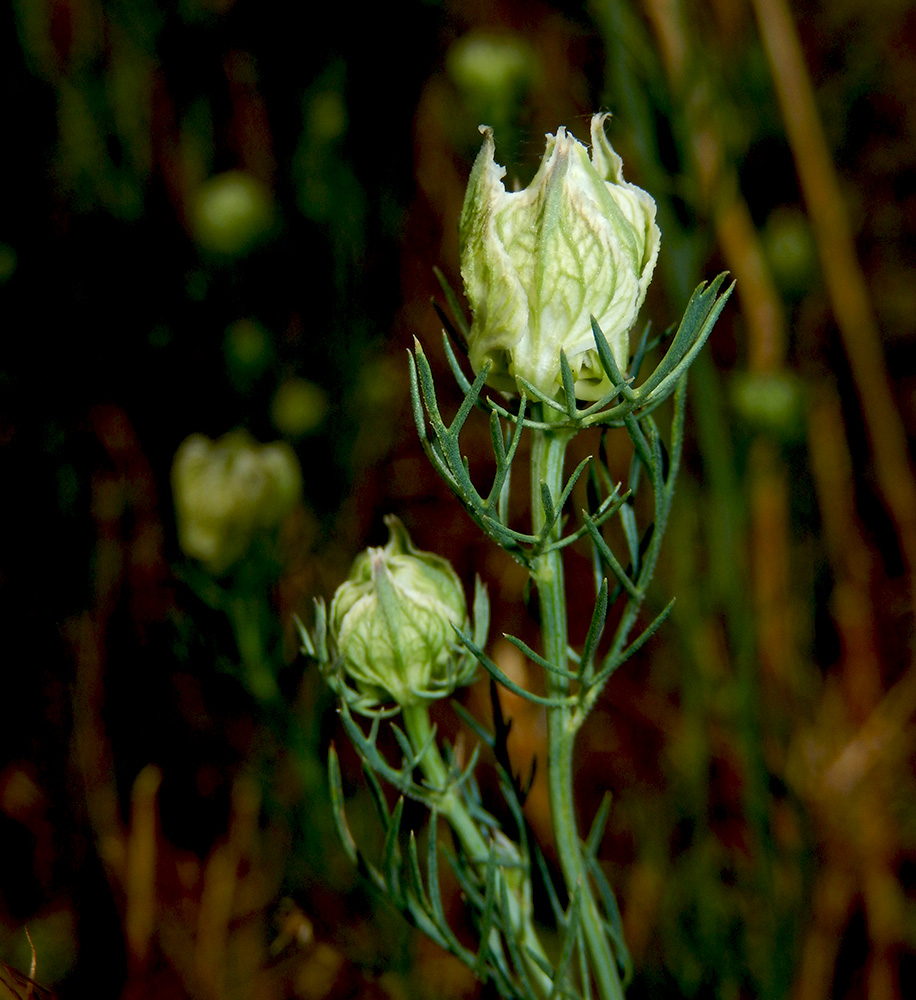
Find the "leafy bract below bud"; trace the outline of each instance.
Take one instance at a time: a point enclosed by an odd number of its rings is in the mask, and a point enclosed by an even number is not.
[[[344,671],[361,695],[356,707],[371,710],[394,702],[403,707],[450,695],[457,687],[472,682],[476,664],[471,657],[462,654],[453,625],[463,629],[467,622],[467,609],[462,584],[447,559],[415,549],[402,522],[392,516],[386,518],[390,536],[385,548],[370,548],[356,558],[349,577],[337,590],[331,604],[329,625]]]
[[[591,123],[592,154],[561,126],[556,136],[548,135],[544,158],[531,184],[523,191],[507,192],[502,182],[506,169],[496,164],[492,130],[481,127],[485,140],[472,171],[460,219],[461,271],[472,314],[468,353],[475,372],[490,361],[489,385],[505,392],[518,392],[516,379],[522,377],[547,396],[556,397],[562,384],[560,354],[563,350],[573,373],[576,397],[596,401],[613,388],[599,361],[589,317],[594,316],[606,337],[619,369],[625,372],[628,360],[628,331],[636,320],[655,266],[660,241],[655,202],[645,191],[622,180],[622,161],[604,134],[604,114],[593,116]]]

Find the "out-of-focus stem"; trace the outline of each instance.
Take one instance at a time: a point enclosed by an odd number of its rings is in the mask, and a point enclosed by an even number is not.
[[[811,83],[791,13],[784,0],[752,0],[761,35],[771,66],[773,79],[818,248],[826,284],[858,394],[874,458],[876,476],[896,528],[910,575],[916,574],[916,479],[909,457],[904,428],[892,396],[880,341],[880,334],[862,271],[858,264],[845,202],[820,120]],[[911,599],[916,606],[916,585],[911,584]]]
[[[690,36],[681,0],[644,0],[673,89],[679,93],[698,186],[729,269],[735,276],[747,328],[747,366],[753,374],[778,372],[784,367],[787,336],[785,310],[780,299],[746,200],[741,193],[734,164],[727,159],[725,141],[715,115],[707,113],[713,88],[699,72],[689,73],[690,66],[700,60],[690,49]],[[750,458],[750,537],[757,654],[769,678],[785,691],[792,685],[794,636],[789,596],[792,592],[788,546],[788,475],[783,461],[770,442],[759,434],[752,444]]]
[[[785,315],[746,201],[741,193],[735,168],[726,158],[724,141],[715,115],[709,114],[712,90],[699,73],[691,73],[690,34],[680,0],[643,0],[643,5],[655,32],[659,50],[673,89],[680,97],[695,172],[701,194],[729,269],[734,275],[747,326],[748,368],[755,372],[769,372],[781,369],[787,340]]]
[[[246,683],[252,694],[263,704],[274,702],[279,696],[279,689],[269,665],[260,628],[259,617],[260,604],[258,598],[245,594],[235,594],[230,599],[228,609],[235,633]]]
[[[585,864],[576,822],[573,792],[573,746],[579,722],[574,706],[548,707],[548,772],[551,818],[559,861],[569,895],[579,893],[582,930],[599,996],[604,1000],[622,1000],[624,995],[614,955],[602,921]],[[567,620],[563,562],[561,552],[554,550],[541,556],[532,574],[538,590],[544,658],[563,669],[567,666]],[[563,462],[570,432],[558,430],[533,430],[532,459],[532,520],[534,533],[540,532],[545,523],[541,486],[546,484],[554,501],[561,495],[563,486]],[[569,680],[558,674],[547,672],[547,689],[550,696],[564,699],[569,693]],[[554,412],[544,407],[545,418],[549,420]]]

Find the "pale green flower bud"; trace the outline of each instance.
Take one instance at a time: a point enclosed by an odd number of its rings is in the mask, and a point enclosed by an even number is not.
[[[560,355],[564,351],[573,374],[577,398],[596,401],[612,387],[600,363],[589,318],[595,316],[621,372],[628,366],[628,331],[636,320],[655,266],[660,241],[655,202],[645,191],[622,180],[622,162],[604,134],[605,115],[594,115],[591,122],[592,154],[561,126],[556,136],[548,135],[544,158],[531,184],[522,191],[507,192],[501,180],[507,171],[496,163],[492,130],[481,127],[485,140],[472,171],[460,219],[461,271],[472,314],[468,353],[475,372],[490,360],[489,384],[502,391],[517,392],[516,378],[522,377],[551,398],[557,395],[562,385]]]
[[[515,95],[523,93],[539,73],[537,59],[532,48],[518,35],[503,35],[476,31],[462,37],[451,47],[447,57],[447,68],[451,78],[466,97],[476,105],[492,104],[499,108],[510,110]]]
[[[180,547],[187,555],[200,561],[213,575],[221,575],[245,554],[257,532],[275,529],[300,499],[302,486],[300,466],[292,448],[281,442],[261,446],[242,430],[225,435],[215,442],[197,433],[183,442],[176,453],[172,469],[172,483]]]
[[[247,172],[232,170],[206,180],[192,193],[189,205],[189,215],[194,237],[205,250],[226,257],[242,256],[265,238],[274,223],[274,209],[270,190],[259,180]]]
[[[415,549],[402,523],[393,516],[386,518],[390,536],[385,548],[370,548],[357,557],[348,579],[337,589],[330,608],[330,630],[345,673],[361,695],[357,708],[371,709],[393,702],[403,707],[446,696],[473,679],[476,663],[462,651],[453,626],[464,628],[468,620],[463,586],[447,559]]]

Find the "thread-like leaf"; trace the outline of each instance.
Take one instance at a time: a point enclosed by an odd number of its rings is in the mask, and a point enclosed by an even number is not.
[[[454,352],[448,335],[443,332],[443,343],[447,361],[459,387],[464,394],[470,390],[471,383],[464,373],[460,363]],[[478,404],[483,408],[484,406],[483,401]]]
[[[390,823],[390,813],[385,795],[375,773],[365,760],[363,761],[362,769],[371,793],[376,810],[383,827],[387,829]]]
[[[452,701],[451,705],[462,720],[475,734],[481,741],[491,748],[494,746],[494,738],[486,729],[483,725],[470,714],[465,707],[456,701]]]
[[[408,848],[408,872],[412,889],[418,901],[426,913],[431,909],[424,885],[422,873],[419,862],[417,842],[415,831],[411,830],[409,835]]]
[[[555,411],[566,415],[566,408],[556,400],[538,388],[533,384],[521,376],[517,376],[516,380],[520,387],[524,388],[525,392],[529,395]]]
[[[605,914],[605,928],[611,941],[624,985],[628,985],[633,973],[633,963],[625,943],[621,918],[615,895],[599,863],[592,857],[586,857],[586,867],[597,887]]]
[[[543,657],[538,654],[520,639],[507,633],[503,633],[503,637],[522,652],[526,656],[539,666],[546,670],[563,677],[568,680],[578,680],[578,674],[551,663]]]
[[[611,793],[607,791],[604,795],[592,823],[585,845],[585,853],[592,858],[596,858],[599,847],[604,834],[609,815],[612,799]]]
[[[480,919],[479,932],[480,947],[474,968],[475,973],[479,978],[481,973],[485,971],[487,962],[492,951],[490,943],[494,930],[494,918],[497,896],[497,870],[494,844],[491,839],[487,860],[484,879],[484,904]]]
[[[542,481],[540,485],[540,497],[545,519],[544,527],[541,530],[540,535],[543,536],[551,530],[554,524],[557,514],[557,510],[555,509],[549,486],[546,481]]]
[[[578,416],[576,399],[573,375],[565,353],[561,349],[560,359],[562,384],[564,391],[565,403],[567,414],[572,421],[576,420]]]
[[[316,655],[315,647],[311,637],[302,622],[297,615],[294,615],[294,622],[300,638],[301,646],[301,652],[305,655],[315,659]]]
[[[497,464],[500,468],[505,464],[506,454],[506,445],[503,433],[502,426],[499,416],[495,412],[491,411],[489,421],[491,440],[492,445]]]
[[[386,832],[382,855],[382,871],[385,875],[389,890],[389,894],[397,900],[401,897],[399,873],[400,863],[400,850],[398,844],[398,839],[404,806],[404,796],[399,797],[391,816],[391,821]]]
[[[673,598],[650,624],[626,649],[622,654],[615,658],[609,656],[604,663],[601,670],[595,676],[592,681],[592,686],[598,689],[604,684],[614,671],[622,665],[646,643],[655,633],[668,615],[675,602]]]
[[[465,316],[458,297],[442,271],[434,266],[433,271],[446,299],[447,303],[455,322],[466,342],[469,337],[470,327]]]
[[[623,421],[634,445],[635,453],[631,466],[629,487],[634,494],[637,488],[639,471],[637,465],[638,461],[643,463],[648,470],[652,468],[651,448],[636,416],[628,415]]]
[[[641,595],[636,586],[622,567],[605,541],[600,532],[587,512],[583,512],[583,519],[590,535],[595,549],[601,559],[611,570],[622,586],[633,599],[641,600]]]
[[[682,372],[692,361],[705,343],[734,288],[734,282],[717,298],[718,292],[728,273],[721,273],[708,286],[702,282],[693,293],[677,331],[663,359],[638,391],[640,399],[646,400],[651,396],[665,397],[668,385],[679,377]]]
[[[555,969],[552,974],[553,984],[548,1000],[554,1000],[564,994],[564,984],[567,974],[580,934],[580,915],[582,892],[582,887],[577,885],[573,891],[566,919],[566,926],[560,954]]]
[[[627,401],[635,400],[636,396],[627,379],[619,369],[609,345],[595,317],[591,315],[590,320],[595,342],[601,365],[614,387],[615,395],[618,394]]]
[[[580,677],[587,677],[599,642],[602,636],[606,619],[608,604],[608,586],[607,579],[603,578],[600,585],[596,601],[579,664],[578,673]]]
[[[338,835],[344,849],[352,863],[356,864],[359,852],[357,845],[348,827],[345,814],[345,804],[338,756],[332,743],[328,752],[328,766],[329,784],[333,816]]]
[[[510,932],[503,934],[503,939],[509,952],[513,966],[527,996],[533,997],[538,994],[534,989],[528,972],[527,965],[523,957],[514,933]],[[502,878],[499,883],[500,893],[500,904],[502,913],[508,916],[510,908],[507,882]]]
[[[314,625],[312,634],[316,656],[319,663],[324,664],[330,661],[327,644],[327,615],[326,606],[323,600],[318,597],[313,604],[315,615]]]
[[[472,652],[479,662],[495,680],[513,693],[534,703],[551,707],[557,707],[569,704],[568,699],[559,699],[539,696],[527,691],[513,681],[475,644],[466,636],[456,629],[462,643]]]
[[[460,943],[448,923],[442,903],[438,869],[438,812],[433,808],[430,818],[427,849],[427,882],[431,912],[441,932],[448,942],[449,950],[467,964],[472,965],[475,955]]]
[[[477,883],[469,871],[466,862],[457,858],[453,853],[443,846],[443,852],[462,891],[468,902],[475,910],[482,911],[485,904],[484,898]]]
[[[634,381],[638,378],[642,363],[646,353],[649,335],[652,325],[650,321],[645,326],[637,344],[629,370]]]
[[[692,344],[696,341],[714,305],[718,291],[726,275],[720,274],[709,284],[701,282],[692,294],[673,338],[662,360],[644,384],[640,388],[640,392],[645,395],[662,382],[684,357]]]
[[[633,503],[629,501],[621,506],[619,513],[621,523],[627,544],[633,574],[637,575],[639,571],[640,561],[639,555],[640,551],[640,545]]]
[[[685,372],[678,383],[674,393],[674,410],[671,427],[671,439],[668,468],[666,483],[669,493],[673,493],[674,487],[680,466],[684,437],[686,403],[687,373]]]
[[[479,576],[475,576],[475,582],[473,612],[473,638],[475,643],[481,647],[486,643],[489,627],[490,608],[487,588]]]
[[[466,393],[456,415],[448,429],[449,436],[456,446],[458,437],[469,414],[474,407],[484,384],[490,368],[490,363],[486,362]]]
[[[568,500],[571,493],[583,470],[592,460],[592,456],[588,455],[582,460],[571,474],[561,494],[556,506],[558,510],[562,510]]]
[[[564,913],[544,856],[536,842],[533,846],[535,858],[551,907],[556,925],[562,927],[564,919]]]

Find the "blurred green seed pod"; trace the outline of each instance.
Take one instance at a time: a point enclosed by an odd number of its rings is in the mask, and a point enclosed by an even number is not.
[[[447,74],[458,92],[466,113],[460,117],[463,124],[469,118],[473,125],[483,121],[490,123],[502,140],[514,144],[517,140],[516,124],[521,114],[525,99],[542,75],[541,65],[535,51],[525,39],[516,34],[474,30],[459,38],[448,51],[445,62]]]
[[[234,170],[220,174],[205,181],[193,192],[190,203],[190,219],[194,238],[205,251],[226,257],[237,257],[245,254],[265,238],[274,225],[274,210],[272,196],[266,185],[245,171]]]
[[[235,321],[226,328],[223,343],[223,351],[227,372],[234,385],[239,389],[246,392],[263,376],[275,359],[275,351],[271,336],[266,329],[254,320],[243,318]]]
[[[386,518],[390,541],[382,548],[369,548],[356,558],[348,579],[337,589],[330,608],[329,627],[339,658],[338,665],[359,694],[354,708],[368,713],[394,703],[402,708],[449,696],[457,687],[472,683],[477,663],[461,649],[454,627],[465,629],[468,617],[465,596],[460,580],[449,562],[440,556],[416,549],[402,523],[394,515]]]
[[[789,372],[760,373],[738,372],[733,375],[729,383],[729,398],[733,409],[743,422],[755,431],[766,433],[786,442],[801,440],[805,432],[805,397],[804,384],[797,376]]]
[[[519,35],[471,32],[458,40],[448,51],[446,63],[448,74],[461,91],[481,102],[500,99],[505,100],[507,95],[525,89],[536,80],[539,68],[537,58],[531,46]]]
[[[187,438],[177,450],[172,467],[172,483],[179,543],[186,555],[201,562],[215,577],[224,574],[246,554],[256,534],[276,529],[300,499],[302,488],[301,470],[294,451],[284,442],[260,445],[244,431],[233,431],[215,442],[198,433]]]
[[[271,402],[271,416],[273,424],[281,434],[293,439],[298,439],[317,430],[325,420],[329,409],[329,401],[326,393],[321,387],[310,381],[300,378],[290,378],[283,382],[278,388]]]
[[[809,220],[800,209],[782,206],[777,208],[770,214],[762,231],[763,247],[779,290],[787,300],[794,301],[803,298],[817,282],[819,270],[816,244]]]

